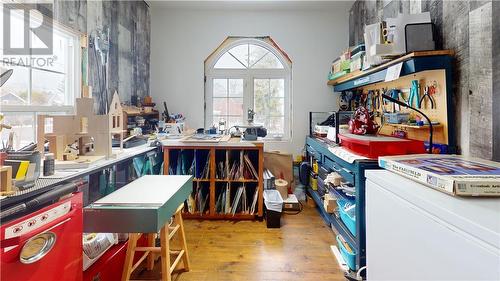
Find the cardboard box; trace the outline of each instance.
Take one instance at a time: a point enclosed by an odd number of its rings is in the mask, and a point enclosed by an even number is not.
[[[452,195],[463,196],[500,196],[500,163],[479,159],[466,157],[457,155],[421,154],[416,155],[394,156],[389,156],[379,157],[379,166],[383,168],[435,189]]]
[[[323,204],[324,202],[324,209],[325,209],[327,213],[334,213],[335,209],[336,205],[337,206],[336,202],[337,198],[333,196],[328,193],[326,195],[325,193]]]
[[[276,179],[280,178],[281,174],[283,174],[283,179],[287,181],[289,185],[286,187],[291,187],[293,193],[294,189],[293,162],[293,154],[288,154],[282,153],[278,151],[274,151],[272,152],[264,152],[264,168],[269,169]]]

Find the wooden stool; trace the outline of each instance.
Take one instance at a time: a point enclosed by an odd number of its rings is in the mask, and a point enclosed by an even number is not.
[[[183,203],[177,209],[173,217],[174,226],[172,226],[167,223],[160,229],[160,243],[161,247],[156,247],[155,244],[156,233],[147,233],[148,243],[148,247],[137,247],[137,242],[143,233],[130,233],[127,250],[121,281],[129,281],[131,273],[147,258],[147,269],[152,270],[154,266],[155,254],[159,252],[161,257],[161,261],[162,281],[170,281],[172,273],[182,258],[185,271],[189,271],[189,259],[182,217],[181,213],[183,208]],[[179,230],[181,248],[180,250],[170,250],[170,241]],[[144,252],[140,259],[134,264],[134,255],[136,251]],[[170,262],[170,254],[178,255],[172,264]]]

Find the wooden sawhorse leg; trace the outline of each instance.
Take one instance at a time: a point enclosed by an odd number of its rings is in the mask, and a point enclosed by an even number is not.
[[[129,235],[129,239],[125,261],[121,281],[129,281],[131,273],[147,258],[147,269],[150,270],[154,268],[155,253],[160,252],[161,260],[162,281],[171,281],[171,275],[174,270],[182,258],[185,271],[189,271],[190,267],[187,247],[183,223],[182,216],[182,211],[183,205],[179,206],[174,216],[175,227],[168,224],[165,224],[160,230],[160,247],[155,247],[155,234],[153,233],[148,234],[148,243],[147,247],[137,247],[137,241],[142,234],[138,233],[132,233]],[[180,250],[170,250],[170,241],[178,231],[181,248]],[[134,264],[134,256],[136,251],[144,252],[140,259]],[[170,254],[177,255],[175,259],[171,264],[170,260]]]
[[[186,240],[184,227],[183,224],[182,213],[183,205],[181,205],[177,210],[174,216],[174,220],[177,225],[179,225],[179,231],[181,248],[184,252],[182,257],[183,259],[184,270],[189,272],[190,268],[190,265],[188,252]]]

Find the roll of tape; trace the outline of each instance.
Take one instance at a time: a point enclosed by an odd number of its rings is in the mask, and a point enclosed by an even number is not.
[[[281,179],[277,179],[276,181],[275,179],[275,183],[276,187],[283,187],[288,185],[288,182],[285,180]]]
[[[86,254],[88,258],[93,259],[97,257],[101,253],[104,251],[114,242],[109,239],[113,239],[113,234],[103,233],[90,233],[88,234],[84,234],[83,239],[83,250],[85,254]],[[111,237],[107,238],[109,234]]]

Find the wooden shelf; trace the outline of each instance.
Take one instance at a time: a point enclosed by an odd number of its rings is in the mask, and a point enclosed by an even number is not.
[[[128,117],[142,116],[159,115],[159,112],[157,111],[151,111],[153,112],[144,113],[146,112],[136,113],[127,113],[125,112]]]
[[[257,214],[252,215],[250,214],[246,214],[238,213],[233,216],[232,214],[214,214],[214,215],[206,213],[201,215],[198,213],[199,214],[193,213],[183,212],[182,214],[183,218],[188,219],[211,219],[232,220],[252,220],[256,218]]]
[[[399,124],[386,123],[383,125],[385,125],[402,128],[417,129],[424,129],[428,130],[429,129],[429,125],[418,126],[418,125]],[[441,128],[444,126],[441,124],[437,124],[433,125],[434,130],[435,129],[437,128]]]
[[[215,182],[228,182],[247,183],[258,183],[259,181],[260,180],[254,179],[239,179],[235,180],[225,179],[215,179]]]
[[[198,179],[194,178],[193,181],[196,182],[209,182],[212,180],[208,179]]]
[[[451,50],[437,50],[435,51],[423,51],[413,52],[406,55],[390,61],[383,64],[369,69],[365,71],[361,71],[359,70],[352,73],[347,74],[334,80],[330,80],[326,83],[329,85],[334,86],[347,82],[358,79],[377,72],[385,70],[389,67],[393,65],[398,63],[403,62],[416,58],[434,56],[451,56],[455,53]],[[361,86],[360,84],[356,86]]]

